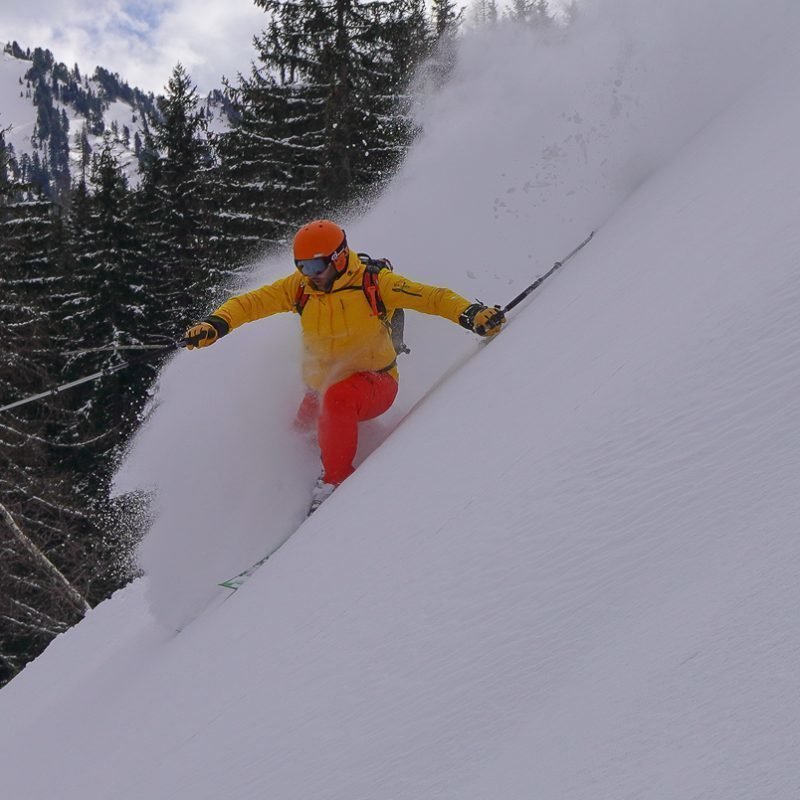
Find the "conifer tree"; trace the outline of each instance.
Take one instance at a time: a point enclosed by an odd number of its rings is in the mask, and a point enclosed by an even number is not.
[[[149,319],[151,328],[164,330],[198,315],[217,276],[211,263],[214,255],[207,246],[214,233],[208,209],[207,187],[212,155],[206,134],[206,122],[190,77],[179,63],[174,69],[167,86],[167,94],[158,101],[160,115],[147,139],[146,155],[142,162],[142,185],[137,195],[137,218],[144,241],[147,261],[143,266],[147,273],[152,304]]]
[[[219,139],[219,164],[216,170],[217,206],[220,212],[219,228],[224,232],[220,242],[228,255],[228,265],[234,269],[248,260],[259,249],[284,242],[295,221],[305,216],[312,217],[321,205],[316,189],[319,159],[317,142],[312,140],[309,130],[316,113],[315,102],[290,72],[278,70],[272,60],[269,33],[256,39],[259,65],[254,64],[248,77],[240,76],[239,86],[227,86],[233,109],[232,128]]]
[[[119,362],[125,354],[113,351],[115,344],[133,344],[149,331],[148,320],[156,317],[148,290],[153,288],[141,263],[142,247],[132,223],[128,186],[109,142],[89,167],[86,131],[76,139],[84,150],[83,181],[69,194],[66,114],[56,110],[52,99],[66,101],[63,85],[43,74],[54,66],[47,51],[36,52],[31,79],[40,98],[37,141],[48,145],[16,160],[0,133],[0,333],[0,406]],[[104,598],[128,577],[132,537],[118,536],[107,527],[107,483],[117,456],[137,421],[154,369],[147,365],[3,413],[0,424],[0,685],[81,615],[58,575],[92,603]],[[36,185],[62,200],[72,197],[66,227],[57,207]],[[84,352],[99,346],[110,346],[106,352]]]
[[[379,66],[377,74],[384,76],[375,88],[387,99],[386,107],[387,113],[381,113],[376,121],[377,133],[385,140],[386,156],[384,163],[373,177],[373,181],[378,188],[387,181],[401,162],[418,132],[412,112],[414,102],[412,81],[418,68],[431,54],[435,41],[427,17],[424,0],[405,0],[389,5],[382,32],[385,43],[377,48],[376,59]]]
[[[392,4],[353,0],[255,0],[270,16],[269,27],[256,41],[259,62],[231,93],[238,112],[231,132],[221,139],[219,184],[225,193],[221,202],[229,213],[229,226],[242,246],[283,242],[299,221],[330,213],[349,204],[367,202],[374,191],[396,168],[415,133],[409,111],[408,85],[417,62],[429,51],[430,39],[421,0],[402,0]]]
[[[456,4],[453,0],[432,0],[434,45],[431,59],[427,69],[427,75],[433,82],[434,86],[442,86],[448,79],[455,65],[456,59],[456,38],[463,19],[463,7],[457,11]]]
[[[470,10],[470,17],[472,21],[476,26],[481,27],[486,26],[493,27],[497,24],[499,17],[499,13],[496,0],[474,0]]]
[[[263,54],[265,63],[278,69],[288,82],[302,84],[305,103],[301,108],[300,132],[318,155],[318,177],[315,189],[323,203],[332,209],[348,203],[394,169],[399,155],[408,144],[409,133],[397,117],[398,98],[411,76],[413,50],[409,53],[392,46],[394,41],[403,40],[407,45],[422,33],[420,9],[415,3],[388,4],[353,0],[308,0],[298,3],[275,0],[256,0],[272,17]]]
[[[456,10],[456,3],[452,0],[432,0],[433,20],[434,33],[437,41],[454,36],[458,28],[463,12]],[[514,0],[515,3],[524,2],[524,0]]]
[[[554,22],[555,18],[550,8],[548,0],[513,0],[509,14],[510,18],[514,21],[531,25],[535,27],[543,27],[551,25]]]
[[[62,326],[63,332],[72,342],[72,350],[81,351],[69,363],[68,379],[116,365],[124,356],[112,348],[141,344],[148,331],[148,309],[147,282],[142,266],[141,247],[133,223],[127,182],[111,144],[107,142],[99,155],[94,157],[89,182],[90,194],[80,186],[75,194],[70,222],[70,239],[74,252],[68,295],[69,315]],[[96,444],[81,451],[83,463],[76,464],[76,469],[89,477],[92,483],[89,489],[93,496],[99,495],[128,436],[135,426],[153,371],[151,366],[129,369],[72,391],[75,403],[83,401],[83,416],[87,428],[96,434]],[[97,352],[99,346],[113,349]]]
[[[5,139],[6,129],[0,129],[0,206],[5,205],[10,199],[13,192],[13,187],[10,174],[10,154]]]
[[[508,14],[510,19],[515,22],[526,22],[528,21],[531,9],[531,0],[512,0]]]
[[[68,417],[58,397],[6,411],[0,421],[0,584],[0,685],[53,638],[80,618],[80,612],[66,594],[58,573],[70,573],[84,591],[88,590],[96,560],[91,554],[96,542],[88,534],[90,527],[80,498],[74,495],[72,476],[63,459],[62,434]],[[0,333],[4,342],[0,352],[0,406],[43,391],[58,382],[58,360],[56,352],[55,313],[64,272],[59,254],[63,251],[61,223],[51,202],[17,186],[6,187],[0,205],[0,228],[5,246],[0,250]],[[42,561],[53,567],[42,570]]]

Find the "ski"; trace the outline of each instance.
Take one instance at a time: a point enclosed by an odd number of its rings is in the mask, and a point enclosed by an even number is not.
[[[218,584],[218,586],[235,591],[239,589],[265,562],[280,549],[297,530],[295,528],[289,536],[269,553],[261,558],[246,569],[234,576]],[[321,500],[313,501],[306,515],[306,519],[312,515],[326,497]]]
[[[218,584],[221,587],[227,588],[234,591],[241,587],[273,554],[275,551],[272,552],[263,557],[246,569],[229,579]]]

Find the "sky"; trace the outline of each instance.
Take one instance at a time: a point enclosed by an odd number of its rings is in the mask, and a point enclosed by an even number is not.
[[[241,327],[209,349],[178,353],[161,374],[153,411],[118,476],[119,489],[155,488],[152,522],[139,554],[145,576],[100,605],[0,692],[0,773],[5,797],[48,800],[169,798],[173,800],[426,800],[662,798],[797,800],[800,783],[800,593],[798,589],[800,494],[800,161],[797,154],[800,7],[795,0],[762,0],[762,17],[730,14],[731,0],[706,0],[705,13],[690,0],[604,0],[604,18],[585,20],[561,41],[542,47],[530,31],[496,30],[465,37],[454,77],[425,109],[426,127],[392,185],[364,216],[347,222],[350,243],[393,260],[396,271],[491,302],[506,302],[595,228],[593,241],[510,314],[507,327],[487,346],[456,325],[433,316],[408,313],[398,401],[387,415],[363,424],[359,468],[309,520],[303,518],[318,465],[314,446],[292,433],[291,418],[301,395],[297,318],[289,313]],[[293,533],[283,547],[233,596],[215,586]],[[254,283],[293,268],[285,253],[255,265]]]
[[[0,0],[0,38],[3,44],[16,40],[23,48],[44,47],[52,51],[57,60],[71,66],[76,62],[83,72],[91,72],[99,65],[116,72],[130,84],[155,93],[161,93],[172,69],[179,60],[186,67],[202,94],[221,86],[221,76],[235,79],[238,72],[247,73],[254,55],[252,39],[264,29],[265,13],[250,0],[203,0],[201,14],[195,0],[5,0]]]
[[[222,75],[235,79],[238,72],[247,72],[255,53],[251,40],[264,28],[265,14],[250,0],[204,0],[199,4],[194,0],[26,0],[0,0],[0,38],[4,43],[15,40],[23,47],[44,47],[50,49],[57,60],[71,66],[76,62],[83,72],[92,72],[97,64],[116,72],[130,84],[158,94],[162,91],[175,64],[180,61],[189,72],[201,93],[220,87]]]

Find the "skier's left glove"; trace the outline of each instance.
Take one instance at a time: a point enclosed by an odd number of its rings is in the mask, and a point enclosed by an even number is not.
[[[229,332],[229,327],[227,322],[221,318],[212,315],[204,320],[189,327],[184,335],[187,349],[200,348],[209,346],[213,344],[220,338]]]
[[[488,307],[481,303],[473,303],[460,316],[459,323],[464,327],[482,336],[494,336],[499,332],[506,319],[502,309],[498,307]]]

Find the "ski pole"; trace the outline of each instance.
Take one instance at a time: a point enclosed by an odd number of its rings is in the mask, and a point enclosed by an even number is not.
[[[585,240],[584,240],[560,261],[556,261],[552,267],[543,275],[536,280],[513,299],[505,306],[500,309],[504,314],[511,310],[515,307],[534,291],[549,277],[565,264],[592,240],[595,232],[593,230]],[[479,326],[475,331],[480,335],[485,334],[485,326]]]
[[[119,364],[106,368],[87,376],[57,386],[40,393],[16,401],[0,407],[0,413],[55,395],[70,388],[114,374],[129,367],[155,360],[186,345],[186,340],[179,340],[169,345],[161,347],[137,358],[131,358]]]

